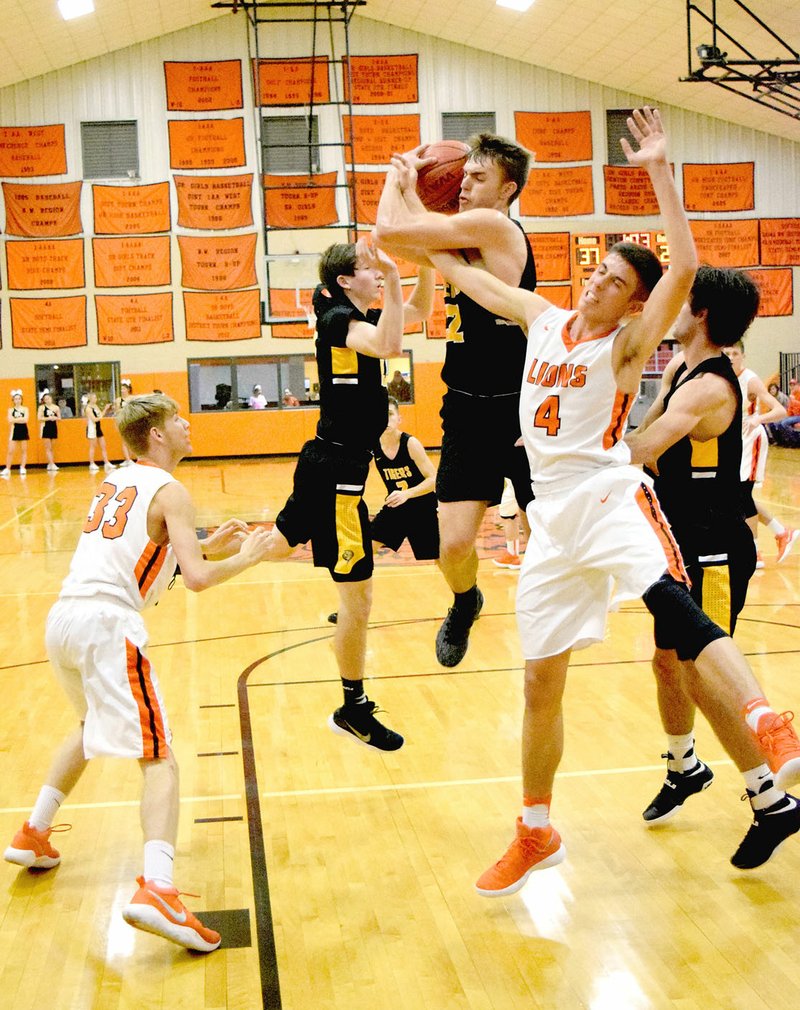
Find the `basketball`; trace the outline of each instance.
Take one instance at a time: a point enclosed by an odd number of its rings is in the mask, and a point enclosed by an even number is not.
[[[468,145],[459,141],[448,140],[429,144],[422,153],[422,157],[434,157],[438,159],[436,163],[420,169],[418,173],[417,192],[424,206],[431,211],[447,213],[454,213],[458,211],[460,189],[463,178],[463,171],[469,150]]]

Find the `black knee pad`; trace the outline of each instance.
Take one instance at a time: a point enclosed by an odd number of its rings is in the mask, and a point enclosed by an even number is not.
[[[657,627],[667,629],[679,659],[694,661],[707,646],[717,639],[727,637],[725,632],[698,607],[685,584],[678,582],[669,575],[664,575],[643,594],[643,601],[654,618]]]

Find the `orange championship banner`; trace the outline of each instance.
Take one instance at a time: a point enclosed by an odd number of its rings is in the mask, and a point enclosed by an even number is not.
[[[242,118],[230,119],[168,120],[170,167],[174,169],[241,168],[246,164],[244,142],[244,122]]]
[[[98,342],[102,345],[140,345],[173,342],[172,293],[154,293],[156,294],[95,295],[98,335]]]
[[[342,115],[343,134],[346,152],[350,150],[351,126],[353,133],[353,156],[351,162],[357,164],[373,164],[388,165],[393,153],[408,151],[420,145],[420,115],[411,113],[392,115]]]
[[[255,266],[256,233],[235,236],[209,236],[203,237],[177,236],[182,262],[182,287],[211,291],[239,289],[258,284]]]
[[[266,225],[270,228],[316,228],[336,223],[338,219],[335,199],[337,180],[337,172],[315,175],[264,175],[264,181]]]
[[[186,339],[190,341],[229,341],[255,339],[261,336],[260,309],[260,292],[258,288],[242,291],[209,293],[201,292],[184,292],[184,302],[186,325]]]
[[[760,263],[767,266],[778,265],[800,265],[800,218],[769,218],[759,220],[760,248]]]
[[[419,99],[418,80],[418,54],[403,55],[384,55],[343,57],[342,64],[344,100],[349,101],[350,84],[352,80],[352,103],[357,105],[364,104],[394,104],[417,103]]]
[[[12,337],[12,347],[22,349],[54,349],[87,346],[86,295],[58,298],[10,298]]]
[[[169,186],[167,182],[130,186],[104,185],[92,185],[94,234],[140,234],[170,231],[171,225]]]
[[[296,317],[299,322],[283,323],[270,323],[273,337],[291,339],[311,339],[315,334],[314,326],[309,326],[307,320],[311,311],[313,289],[294,288],[282,289],[270,287],[269,294],[270,316],[275,317]]]
[[[209,230],[220,229],[235,229],[253,225],[252,199],[253,174],[224,176],[174,176],[178,205],[178,223],[180,227]]]
[[[570,277],[570,232],[545,232],[543,233],[527,233],[527,238],[534,256],[536,267],[537,281],[541,282],[552,281],[568,281]]]
[[[360,224],[374,225],[376,221],[378,203],[382,192],[386,177],[386,172],[374,172],[359,171],[352,173],[348,173],[348,183],[355,189],[355,211],[354,220]]]
[[[754,209],[754,163],[750,162],[720,164],[683,164],[683,195],[684,207],[687,211],[704,212],[740,212]]]
[[[65,139],[65,128],[63,124],[42,126],[0,127],[0,176],[9,177],[24,177],[49,176],[65,174],[67,170]]]
[[[546,112],[514,112],[516,138],[519,144],[531,152],[537,164],[546,163],[592,161],[591,113],[587,111],[558,113]]]
[[[793,301],[793,272],[791,268],[782,269],[748,269],[748,273],[758,285],[761,297],[758,313],[758,317],[792,316],[794,312]]]
[[[171,284],[170,236],[131,236],[122,238],[96,238],[92,240],[95,286],[99,288],[148,287],[167,285]]]
[[[603,165],[606,214],[633,216],[658,216],[659,212],[657,200],[649,177],[645,169],[635,166],[617,166]],[[670,168],[674,175],[674,166],[670,164]]]
[[[591,166],[571,168],[532,169],[528,181],[520,196],[520,212],[521,216],[542,217],[569,217],[594,213],[592,174]]]
[[[74,289],[85,287],[83,239],[6,241],[8,287],[12,290],[55,289]]]
[[[694,238],[699,260],[712,266],[721,267],[742,267],[759,265],[758,220],[747,220],[704,221],[690,220],[689,224]]]
[[[327,56],[290,59],[264,59],[252,61],[254,83],[257,75],[257,91],[262,106],[281,106],[323,104],[330,102],[329,63]]]
[[[168,111],[213,111],[243,108],[241,60],[236,59],[210,62],[182,62],[164,61],[167,106]]]
[[[81,182],[57,184],[19,184],[2,182],[6,214],[6,234],[24,237],[65,237],[82,233],[80,205]]]

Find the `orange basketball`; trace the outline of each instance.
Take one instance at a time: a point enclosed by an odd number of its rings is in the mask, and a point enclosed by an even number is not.
[[[454,213],[458,210],[460,189],[463,178],[463,171],[469,151],[469,146],[459,141],[448,140],[429,144],[422,153],[423,157],[437,157],[437,163],[421,168],[418,173],[417,192],[422,202],[428,210],[446,213]]]

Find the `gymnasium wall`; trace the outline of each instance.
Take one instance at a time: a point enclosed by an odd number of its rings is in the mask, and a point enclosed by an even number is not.
[[[132,377],[136,393],[157,387],[174,396],[188,413],[187,358],[312,352],[314,340],[277,338],[266,325],[257,339],[210,342],[186,340],[178,235],[188,233],[177,225],[177,202],[169,153],[167,120],[202,118],[201,114],[166,113],[164,61],[242,60],[245,109],[212,114],[220,118],[243,117],[246,165],[229,173],[254,173],[253,226],[238,233],[257,232],[256,265],[262,299],[266,288],[257,152],[245,17],[235,14],[0,91],[0,126],[64,124],[68,173],[54,178],[4,179],[11,182],[62,183],[81,179],[80,122],[135,119],[139,125],[140,175],[135,184],[170,183],[172,285],[152,290],[172,292],[174,341],[146,345],[110,346],[98,344],[94,302],[96,292],[91,264],[92,185],[84,182],[80,199],[86,267],[87,345],[66,350],[14,348],[12,339],[6,249],[5,207],[0,204],[0,254],[2,349],[0,353],[0,408],[5,409],[11,387],[22,387],[27,405],[35,406],[34,365],[59,361],[120,361],[123,375]],[[498,133],[515,136],[515,111],[591,113],[592,171],[595,213],[571,217],[522,217],[527,232],[607,233],[658,230],[658,218],[608,215],[604,211],[605,110],[642,105],[647,96],[627,94],[357,17],[351,23],[350,46],[353,55],[419,54],[419,104],[357,108],[355,112],[419,113],[422,142],[438,139],[442,111],[496,112]],[[683,163],[754,163],[754,208],[746,212],[690,215],[699,220],[792,217],[800,206],[800,144],[669,107],[661,109],[670,133],[670,155],[680,187]],[[287,411],[191,414],[195,452],[202,456],[295,452],[312,431],[318,414],[313,408]],[[404,408],[405,425],[429,445],[439,444],[439,369],[445,344],[422,333],[408,335],[404,345],[414,353],[416,403]],[[778,350],[800,350],[797,307],[790,316],[756,320],[748,341],[748,363],[764,376],[776,371]],[[311,54],[310,25],[281,25],[279,30],[261,34],[260,57],[301,57]],[[341,238],[341,229],[285,232],[270,239],[272,251],[311,252]],[[82,421],[63,422],[59,456],[64,460],[85,458]],[[337,109],[320,107],[320,141],[339,139]],[[321,171],[336,169],[341,159],[337,148],[322,148]],[[341,220],[346,219],[342,193],[337,197]],[[797,281],[799,267],[790,266],[793,281]],[[30,444],[34,462],[39,442]]]

